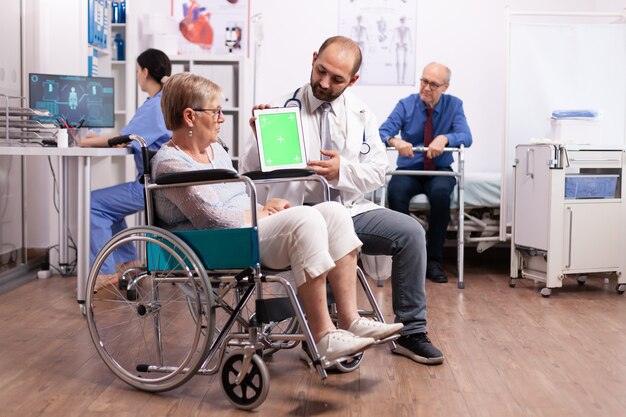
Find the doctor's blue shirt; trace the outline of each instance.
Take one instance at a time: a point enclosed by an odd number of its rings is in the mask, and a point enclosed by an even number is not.
[[[392,112],[379,129],[380,136],[384,143],[389,139],[398,135],[404,140],[411,143],[415,146],[424,146],[424,128],[427,117],[426,110],[427,106],[421,99],[420,94],[413,94],[399,101]],[[435,107],[433,113],[434,139],[439,135],[445,135],[448,139],[447,147],[458,147],[462,145],[469,147],[472,143],[472,136],[464,114],[462,102],[458,97],[442,94],[439,101]],[[398,156],[397,163],[398,168],[419,170],[423,169],[424,152],[416,152],[413,158]],[[448,167],[453,163],[453,155],[449,152],[445,152],[435,159],[437,169]]]

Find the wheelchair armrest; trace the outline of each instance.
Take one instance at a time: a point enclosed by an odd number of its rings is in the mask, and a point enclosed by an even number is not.
[[[242,174],[254,181],[259,180],[284,179],[304,177],[315,175],[314,171],[303,169],[285,169],[281,170],[277,170],[269,172],[255,171]]]
[[[155,179],[155,183],[158,185],[165,185],[200,182],[205,181],[215,181],[235,179],[240,178],[238,174],[232,170],[222,169],[209,169],[207,170],[201,170],[181,172],[169,173],[163,175]]]

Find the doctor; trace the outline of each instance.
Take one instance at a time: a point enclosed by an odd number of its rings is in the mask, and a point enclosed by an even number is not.
[[[385,174],[388,164],[385,148],[380,139],[376,118],[363,102],[345,90],[358,80],[362,56],[358,45],[348,37],[336,36],[327,39],[313,56],[310,82],[274,103],[278,105],[298,105],[301,109],[302,121],[309,161],[309,168],[327,179],[331,187],[331,197],[349,209],[358,237],[363,243],[362,252],[371,255],[389,255],[393,257],[392,276],[392,297],[395,321],[405,324],[402,336],[397,341],[398,346],[394,353],[406,356],[419,363],[438,364],[444,362],[443,354],[432,344],[427,335],[426,320],[425,272],[426,264],[425,232],[419,223],[409,216],[383,208],[365,199],[364,195],[385,185]],[[303,185],[294,183],[284,187],[272,186],[268,195],[283,195],[294,205],[319,201],[321,194],[317,189],[302,189]],[[256,142],[249,140],[240,159],[241,172],[258,170],[260,165]],[[256,118],[252,117],[249,121],[254,130]],[[270,105],[258,105],[254,108],[268,108]]]

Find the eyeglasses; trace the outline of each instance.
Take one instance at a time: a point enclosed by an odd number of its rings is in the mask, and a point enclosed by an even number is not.
[[[211,112],[215,118],[223,117],[224,113],[221,107],[216,107],[218,108],[205,108],[207,109],[199,108],[194,108],[191,110],[198,112]]]
[[[445,82],[444,84],[440,84],[430,81],[427,80],[423,78],[421,78],[420,81],[422,86],[428,86],[433,90],[437,89],[445,85]]]

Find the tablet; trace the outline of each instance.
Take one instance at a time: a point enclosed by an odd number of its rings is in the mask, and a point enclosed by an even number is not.
[[[264,173],[280,169],[306,168],[307,161],[299,107],[285,107],[283,108],[257,109],[253,112],[257,119],[256,124],[257,142],[261,168]]]

